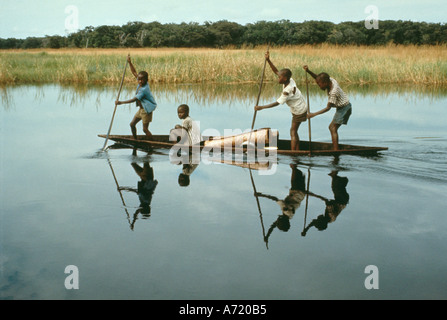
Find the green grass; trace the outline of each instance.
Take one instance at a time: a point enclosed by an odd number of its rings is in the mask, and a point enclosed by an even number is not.
[[[264,61],[264,47],[252,49],[81,49],[41,50],[0,50],[0,84],[49,83],[74,84],[112,84],[120,82],[127,54],[131,53],[133,62],[138,71],[143,70],[149,71],[150,83],[240,83],[259,82]],[[294,79],[299,83],[305,83],[305,74],[302,67],[306,63],[314,73],[327,72],[341,83],[354,84],[418,84],[442,86],[447,85],[447,46],[385,46],[381,47],[331,46],[322,46],[300,46],[271,48],[271,59],[279,69],[287,67],[292,70]],[[265,81],[276,81],[276,77],[267,65]],[[129,83],[135,81],[129,69],[124,80]]]

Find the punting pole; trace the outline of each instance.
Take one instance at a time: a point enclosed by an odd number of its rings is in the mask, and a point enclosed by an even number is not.
[[[259,103],[262,90],[263,81],[265,72],[266,64],[266,59],[264,59],[264,63],[263,70],[261,78],[259,90],[257,98],[256,107]],[[252,122],[251,129],[252,130],[253,130],[255,122],[257,111],[258,110],[255,110]],[[269,47],[268,45],[267,52],[269,51]]]
[[[259,90],[257,98],[256,106],[259,104],[262,88],[265,72],[266,65],[267,61],[268,60],[264,59],[264,63],[263,70],[260,82]],[[255,110],[254,113],[251,127],[251,131],[247,143],[248,145],[250,143],[251,137],[254,127],[256,117],[257,113],[257,110]],[[267,48],[267,52],[269,52],[269,45]]]
[[[309,156],[311,156],[312,143],[311,136],[311,120],[312,119],[308,118],[308,125],[309,143]],[[307,72],[305,69],[306,79],[307,99],[308,110],[307,112],[309,115],[310,111],[309,92],[308,83],[308,77]]]
[[[111,130],[113,122],[117,107],[116,103],[115,105],[111,121],[106,138],[104,145],[102,150],[104,151],[106,148],[106,147]],[[119,100],[120,94],[122,88],[125,75],[128,63],[128,61],[126,58],[126,63],[124,69],[121,82],[116,100]]]

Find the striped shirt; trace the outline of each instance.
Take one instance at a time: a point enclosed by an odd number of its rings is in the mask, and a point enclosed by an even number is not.
[[[336,80],[332,78],[330,78],[330,80],[332,84],[332,88],[328,93],[328,103],[332,103],[337,108],[343,107],[347,105],[350,102],[348,97],[341,88]]]

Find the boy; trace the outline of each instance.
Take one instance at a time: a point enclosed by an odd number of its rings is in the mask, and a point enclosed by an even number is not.
[[[312,194],[311,195],[325,201],[326,207],[324,215],[320,215],[315,219],[302,231],[301,235],[305,236],[308,231],[312,226],[316,227],[320,232],[327,229],[328,224],[334,222],[343,209],[345,209],[349,201],[349,195],[346,189],[348,182],[349,181],[347,177],[342,177],[338,176],[338,171],[333,171],[328,175],[332,177],[331,189],[334,195],[334,199],[332,200],[327,199],[318,195]]]
[[[272,70],[278,77],[278,82],[283,85],[283,90],[282,94],[278,100],[271,104],[263,106],[255,106],[255,110],[259,111],[265,109],[275,107],[281,104],[287,103],[292,114],[292,120],[290,132],[291,140],[291,150],[299,150],[299,139],[298,130],[301,123],[307,121],[307,104],[304,97],[301,93],[292,77],[292,72],[288,69],[283,69],[279,71],[272,63],[269,56],[269,52],[266,52],[265,57]]]
[[[308,114],[308,118],[312,118],[318,115],[328,112],[332,108],[336,108],[336,112],[329,126],[329,130],[331,134],[332,142],[334,150],[339,150],[339,143],[338,130],[342,124],[346,125],[352,112],[352,106],[347,95],[343,91],[340,87],[337,81],[324,72],[317,75],[308,69],[310,68],[306,65],[302,68],[314,78],[320,89],[327,91],[328,97],[328,103],[326,107],[317,112]]]
[[[305,198],[306,191],[305,176],[302,171],[298,168],[296,164],[290,164],[290,168],[292,169],[291,183],[291,187],[288,194],[283,201],[274,196],[266,195],[261,193],[257,193],[258,196],[262,196],[272,200],[276,202],[280,206],[282,213],[278,218],[271,226],[267,234],[264,239],[267,244],[268,238],[276,227],[280,230],[286,232],[290,229],[290,220],[294,217],[296,210],[300,207],[301,203]]]
[[[127,59],[132,73],[138,81],[138,85],[135,97],[129,100],[125,101],[121,101],[117,100],[116,105],[126,104],[136,102],[137,107],[139,108],[130,124],[131,129],[134,139],[137,139],[137,134],[136,125],[141,119],[143,122],[143,131],[146,135],[149,140],[152,139],[152,135],[149,129],[149,125],[152,120],[153,116],[153,112],[157,106],[156,102],[152,94],[148,84],[148,73],[144,71],[137,73],[131,61],[129,53]]]
[[[202,140],[201,134],[199,128],[193,119],[189,115],[189,105],[183,104],[178,107],[177,112],[179,119],[183,120],[181,125],[176,125],[174,129],[171,130],[170,135],[170,141],[180,142],[178,140],[179,137],[181,141],[186,141],[183,139],[187,139],[189,145],[195,145],[199,144]]]

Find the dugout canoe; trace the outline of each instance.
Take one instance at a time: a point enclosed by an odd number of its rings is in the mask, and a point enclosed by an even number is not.
[[[388,147],[361,146],[357,145],[339,144],[339,150],[333,150],[332,143],[300,141],[300,150],[290,150],[291,144],[291,140],[279,139],[278,138],[276,152],[278,154],[294,156],[326,156],[346,154],[364,156],[373,156],[378,155],[380,151],[387,151]],[[140,135],[135,140],[132,135],[109,135],[109,139],[117,143],[145,150],[151,150],[159,148],[164,149],[170,149],[177,145],[173,142],[169,141],[169,135],[153,135],[152,140],[148,140],[144,135]],[[204,137],[205,141],[198,145],[193,147],[184,146],[184,148],[189,148],[191,152],[195,148],[201,150],[212,150],[213,152],[219,149],[218,146],[224,146],[221,151],[241,152],[247,150],[241,146],[231,144],[219,144],[216,146],[207,145],[207,141],[215,141],[216,137]],[[256,148],[256,153],[270,151],[272,150],[267,147],[266,149]],[[99,137],[106,138],[106,134],[100,134]],[[225,137],[231,141],[232,137]],[[180,144],[176,147],[182,147]]]
[[[197,148],[201,150],[205,148],[215,151],[221,149],[226,151],[230,150],[235,151],[244,149],[248,143],[255,146],[259,146],[263,149],[270,146],[272,141],[276,142],[278,133],[268,128],[261,128],[250,132],[246,132],[229,136],[212,136],[204,137],[202,143],[191,147],[170,141],[168,135],[154,135],[150,141],[145,135],[138,135],[136,140],[132,135],[109,135],[108,139],[122,144],[144,149],[157,148],[171,148],[175,146],[185,148]],[[104,138],[108,137],[103,134],[97,136]]]

